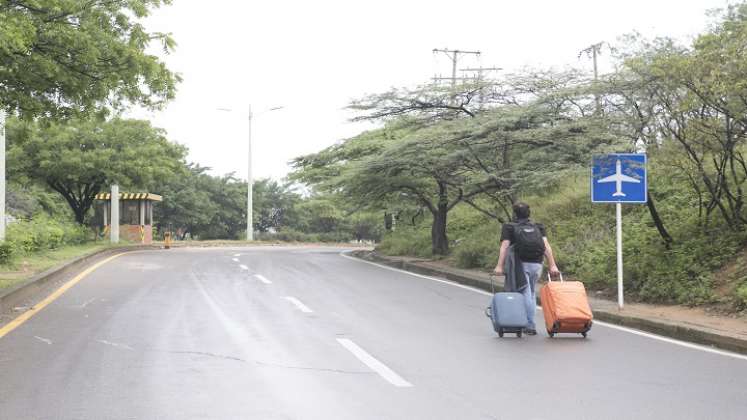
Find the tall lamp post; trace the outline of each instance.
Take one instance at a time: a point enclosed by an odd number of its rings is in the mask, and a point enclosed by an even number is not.
[[[247,180],[248,184],[247,207],[247,224],[246,241],[254,241],[253,228],[253,185],[252,162],[252,141],[251,137],[252,133],[252,122],[254,114],[252,112],[251,105],[249,105],[248,112],[248,169],[247,171],[248,175]],[[283,109],[285,106],[277,106],[262,111],[256,115],[258,115],[277,110]],[[227,108],[217,108],[218,111],[231,112],[234,110]]]
[[[6,144],[5,129],[6,115],[4,109],[0,108],[0,242],[5,241],[6,221],[5,213],[6,201]]]

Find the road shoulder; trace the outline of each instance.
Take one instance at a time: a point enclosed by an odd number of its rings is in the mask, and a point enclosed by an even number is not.
[[[82,271],[104,259],[117,254],[139,250],[148,250],[157,248],[150,246],[135,245],[103,249],[77,257],[45,271],[37,274],[22,282],[7,289],[0,290],[0,328],[33,307]]]

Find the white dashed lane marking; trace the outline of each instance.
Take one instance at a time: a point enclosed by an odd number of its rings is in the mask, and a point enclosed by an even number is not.
[[[358,359],[388,382],[396,387],[412,387],[413,385],[404,379],[388,367],[364,350],[351,340],[343,338],[338,338],[337,340],[340,344],[354,355]]]
[[[298,299],[294,297],[290,296],[286,296],[285,299],[292,303],[300,310],[305,313],[311,313],[313,312],[309,307],[304,304]]]
[[[259,274],[255,274],[254,276],[263,283],[266,284],[271,284],[272,282],[263,276]]]

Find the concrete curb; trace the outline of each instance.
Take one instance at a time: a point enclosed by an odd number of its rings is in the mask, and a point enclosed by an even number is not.
[[[76,273],[80,271],[95,260],[108,256],[132,251],[141,250],[159,249],[161,247],[138,245],[133,245],[104,249],[83,255],[40,273],[21,283],[6,290],[0,292],[0,316],[10,313],[17,307],[31,307],[46,296],[40,296],[44,292],[52,285],[72,273]],[[3,319],[0,319],[0,326],[4,324]]]
[[[747,354],[747,340],[720,334],[716,332],[664,321],[648,319],[597,308],[593,308],[595,320],[601,321],[680,340],[718,348],[743,354]],[[427,267],[414,262],[390,258],[368,251],[352,251],[350,255],[364,260],[376,262],[388,266],[420,274],[439,277],[486,291],[491,292],[490,280],[488,275],[466,274],[451,272],[433,267]],[[496,282],[496,290],[501,290],[503,286],[501,282]]]

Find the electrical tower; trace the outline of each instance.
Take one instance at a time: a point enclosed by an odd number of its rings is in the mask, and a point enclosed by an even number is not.
[[[585,54],[593,59],[593,64],[594,82],[596,86],[598,79],[598,55],[601,55],[601,50],[605,42],[600,42],[590,46],[579,52],[578,58]],[[601,113],[601,100],[597,92],[594,93],[596,108],[596,113],[599,114]]]
[[[459,59],[460,55],[474,55],[479,57],[482,53],[479,51],[454,50],[446,49],[433,49],[433,53],[443,53],[451,60],[452,64],[452,75],[450,78],[446,77],[437,76],[432,79],[436,82],[443,80],[451,80],[451,86],[453,90],[456,85],[456,80],[473,80],[473,78],[463,77],[457,77],[457,66]]]

